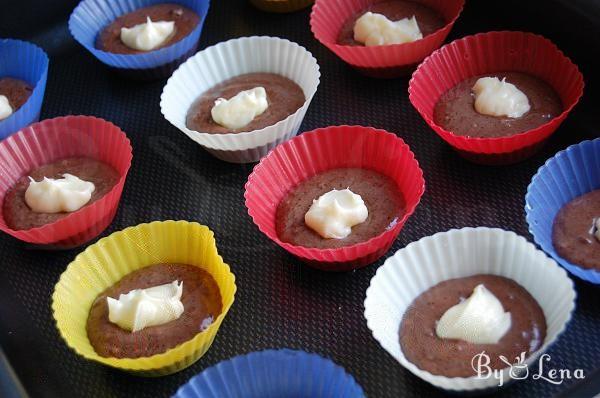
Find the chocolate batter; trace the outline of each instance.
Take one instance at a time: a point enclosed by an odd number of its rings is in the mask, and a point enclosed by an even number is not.
[[[600,189],[598,189],[578,197],[561,208],[554,220],[552,240],[555,249],[560,256],[575,264],[587,269],[593,269],[600,270],[600,242],[595,236],[595,232],[594,221],[600,217]]]
[[[393,226],[404,213],[405,202],[395,182],[388,177],[371,170],[356,168],[341,168],[327,171],[312,177],[302,182],[289,193],[278,205],[276,216],[276,225],[277,235],[282,241],[305,247],[328,248],[335,248],[347,246],[366,241],[381,234],[387,229]],[[353,227],[350,235],[343,239],[325,239],[305,224],[304,217],[314,200],[333,189],[341,190],[347,188],[361,196],[368,209],[368,217],[366,221]]]
[[[473,77],[463,81],[443,94],[436,104],[434,110],[434,120],[436,124],[457,135],[476,137],[498,137],[514,135],[541,126],[560,114],[563,110],[561,99],[554,89],[544,81],[531,75],[518,72],[504,72]],[[531,109],[520,118],[498,117],[480,114],[475,109],[474,105],[475,99],[472,88],[480,77],[496,77],[500,79],[505,77],[507,82],[512,83],[528,97]]]
[[[5,78],[0,78],[0,95],[6,96],[14,112],[24,105],[31,95],[33,90],[32,86],[26,82],[18,79],[7,77],[3,77]]]
[[[54,222],[69,215],[71,213],[38,213],[31,210],[25,202],[25,193],[30,183],[28,176],[32,177],[39,182],[43,177],[54,178],[62,178],[63,174],[68,173],[76,176],[83,180],[94,183],[95,189],[87,206],[101,198],[110,191],[119,179],[119,174],[111,167],[99,161],[89,158],[67,158],[40,167],[21,177],[13,187],[6,193],[3,204],[3,212],[5,221],[8,227],[15,230],[26,230]]]
[[[305,103],[305,96],[300,86],[293,81],[280,75],[271,73],[249,73],[232,78],[218,84],[202,94],[192,105],[188,111],[186,119],[186,124],[189,129],[204,133],[219,134],[246,132],[261,129],[272,125],[284,119],[298,110]],[[230,99],[242,91],[252,89],[260,86],[264,87],[267,93],[268,107],[262,114],[257,116],[247,125],[239,129],[231,130],[216,123],[212,120],[211,110],[218,98]]]
[[[396,21],[406,18],[416,17],[417,23],[421,32],[424,37],[442,28],[446,23],[443,17],[435,10],[417,2],[401,0],[386,0],[388,1],[377,2],[360,11],[347,20],[342,27],[337,40],[338,44],[345,45],[358,45],[362,46],[364,44],[354,40],[354,26],[358,18],[368,11],[385,15],[389,20]]]
[[[104,357],[129,358],[147,357],[164,352],[191,339],[196,335],[206,329],[222,311],[222,301],[219,287],[211,275],[196,265],[176,264],[157,264],[146,267],[127,275],[117,283],[100,294],[93,303],[86,325],[88,337],[97,354]],[[120,294],[125,294],[135,289],[142,289],[173,282],[175,280],[183,281],[182,302],[184,306],[184,312],[179,318],[163,325],[151,326],[133,333],[123,329],[109,321],[106,297],[118,298]]]
[[[136,25],[147,22],[147,16],[154,22],[165,21],[175,21],[175,28],[174,32],[169,39],[161,46],[151,51],[171,45],[181,40],[187,36],[193,31],[200,21],[200,17],[193,11],[183,6],[176,4],[165,3],[142,8],[123,15],[119,17],[101,31],[98,36],[96,42],[96,48],[110,53],[127,54],[136,54],[145,52],[128,47],[120,40],[121,28],[130,28]]]
[[[442,375],[448,377],[469,377],[476,374],[472,367],[472,358],[483,351],[491,357],[490,367],[494,369],[502,369],[508,366],[498,358],[502,354],[512,362],[523,352],[528,356],[537,350],[544,343],[547,327],[543,311],[537,302],[526,290],[513,280],[504,277],[492,275],[476,275],[470,277],[447,280],[432,287],[416,298],[404,314],[399,331],[401,349],[407,359],[421,369],[436,375]],[[497,344],[475,344],[460,340],[439,338],[436,334],[437,322],[447,310],[472,294],[474,288],[481,283],[495,295],[502,304],[504,310],[511,313],[511,327]]]

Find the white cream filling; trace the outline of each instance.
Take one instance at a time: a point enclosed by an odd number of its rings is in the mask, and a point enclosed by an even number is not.
[[[85,181],[71,174],[64,174],[62,178],[58,179],[48,178],[44,177],[39,183],[30,177],[30,183],[25,193],[25,202],[34,212],[43,213],[48,213],[71,212],[78,210],[90,201],[91,196],[95,189],[95,185],[91,182]]]
[[[496,77],[484,77],[478,79],[472,89],[475,96],[475,102],[474,106],[476,111],[481,114],[500,117],[505,116],[512,118],[518,118],[522,116],[530,110],[530,105],[527,96],[514,85],[508,82],[504,79],[500,80]]]
[[[165,324],[179,318],[184,313],[184,307],[181,299],[183,288],[183,282],[176,281],[166,284],[144,289],[136,289],[131,291],[126,294],[121,294],[118,299],[107,297],[107,302],[109,313],[109,321],[116,324],[123,329],[128,331],[136,332],[147,327]]]
[[[146,17],[148,22],[136,25],[130,28],[121,28],[120,38],[123,43],[130,48],[142,51],[150,51],[159,47],[165,43],[171,36],[175,29],[175,21],[161,21],[155,22],[151,21],[150,17]]]
[[[415,41],[424,38],[420,30],[415,15],[411,18],[406,18],[396,21],[392,21],[384,15],[370,12],[367,12],[355,21],[354,30],[354,39],[366,46],[375,46],[406,43]]]
[[[249,90],[241,91],[233,97],[229,99],[220,98],[215,101],[215,104],[211,110],[211,115],[214,121],[220,125],[229,129],[234,130],[244,127],[254,120],[254,118],[266,111],[269,106],[266,91],[263,87],[256,87]]]
[[[324,194],[314,201],[307,213],[305,215],[305,224],[315,231],[324,238],[342,239],[350,235],[352,227],[365,221],[368,216],[368,210],[361,196],[352,192],[350,189],[338,190],[334,189]]]
[[[0,120],[2,120],[8,118],[13,112],[13,110],[7,97],[3,95],[0,95]]]
[[[594,218],[592,225],[592,226],[589,232],[600,242],[600,217],[596,217],[598,218]]]
[[[482,284],[476,286],[470,297],[450,308],[444,313],[438,322],[436,328],[436,333],[438,337],[446,339],[458,339],[477,344],[497,344],[511,327],[511,313],[505,312],[501,303],[492,292],[491,292]]]

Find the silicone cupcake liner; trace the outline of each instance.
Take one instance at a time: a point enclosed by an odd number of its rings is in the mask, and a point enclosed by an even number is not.
[[[249,0],[253,5],[259,9],[267,12],[282,13],[294,12],[307,7],[313,4],[315,0]]]
[[[574,311],[576,294],[572,283],[565,271],[532,244],[514,233],[499,229],[481,228],[465,228],[436,234],[412,243],[397,252],[378,269],[366,293],[365,308],[365,317],[369,328],[382,347],[410,372],[434,386],[448,390],[459,391],[489,389],[499,386],[495,378],[480,378],[476,376],[465,378],[451,378],[432,374],[419,368],[407,360],[402,352],[399,341],[399,327],[405,311],[416,297],[431,287],[445,280],[481,274],[492,274],[507,277],[517,282],[535,298],[543,310],[547,325],[547,334],[542,347],[524,361],[530,365],[557,340],[558,336],[564,331]],[[505,381],[510,380],[507,367],[502,372]]]
[[[173,398],[235,398],[239,397],[254,398],[273,398],[286,397],[309,398],[361,398],[365,396],[363,390],[345,370],[331,361],[315,354],[285,349],[254,352],[229,359],[207,369],[194,377],[177,391]]]
[[[249,177],[245,187],[245,201],[249,214],[260,230],[279,245],[312,267],[332,271],[343,271],[362,267],[375,261],[387,252],[407,220],[414,211],[424,192],[424,181],[422,172],[414,155],[404,141],[392,133],[368,127],[356,126],[334,126],[315,130],[296,137],[278,147],[261,160]],[[303,181],[319,173],[332,169],[355,167],[370,169],[394,179],[405,200],[405,214],[398,222],[378,236],[364,242],[349,246],[333,249],[306,248],[281,241],[277,235],[275,222],[277,206],[290,190]]]
[[[112,234],[92,245],[76,257],[61,276],[55,288],[52,298],[52,310],[59,332],[69,347],[85,358],[99,363],[143,376],[160,376],[173,373],[188,367],[196,361],[209,349],[224,318],[233,303],[236,290],[235,278],[217,251],[213,232],[205,226],[196,223],[183,221],[165,221],[138,225]],[[100,293],[117,282],[126,275],[141,268],[158,263],[182,263],[197,266],[209,272],[218,284],[221,293],[223,309],[221,313],[207,329],[199,333],[190,340],[164,352],[150,357],[132,358],[111,358],[98,356],[87,338],[86,325],[89,312],[93,302]]]
[[[39,120],[47,79],[49,59],[46,53],[40,48],[33,44],[22,41],[10,39],[0,39],[0,58],[3,60],[0,63],[0,78],[5,77],[12,77],[25,81],[34,87],[32,94],[22,107],[15,111],[12,115],[5,119],[0,121],[0,140],[28,125]]]
[[[409,85],[409,100],[433,130],[467,159],[478,163],[491,164],[502,164],[515,163],[533,155],[559,126],[579,100],[583,92],[584,82],[578,68],[550,41],[541,36],[530,33],[505,31],[484,33],[459,39],[441,48],[425,60],[414,73]],[[518,71],[528,73],[544,80],[556,90],[563,102],[564,110],[561,114],[539,127],[522,133],[506,137],[494,138],[479,138],[456,135],[435,123],[433,119],[434,108],[441,95],[461,81],[474,76],[495,73],[505,71]]]
[[[347,63],[365,74],[375,77],[395,77],[408,74],[427,56],[442,45],[464,7],[464,0],[419,0],[418,2],[438,11],[445,19],[447,23],[444,27],[418,41],[409,43],[380,46],[351,46],[338,44],[337,39],[342,27],[347,20],[374,3],[380,2],[382,0],[316,0],[312,10],[310,21],[311,29],[316,39]]]
[[[244,37],[223,42],[199,52],[182,65],[168,81],[161,96],[161,111],[167,120],[216,157],[231,162],[244,163],[257,161],[280,143],[296,135],[309,105],[319,85],[320,72],[316,59],[304,48],[293,42],[283,39],[271,37]],[[193,102],[204,92],[220,82],[239,75],[253,72],[267,72],[280,74],[296,82],[302,89],[306,99],[303,106],[285,119],[265,128],[248,132],[225,134],[211,134],[189,130],[186,125],[186,115]]]
[[[525,209],[529,230],[537,244],[560,264],[570,272],[580,278],[595,284],[600,284],[600,271],[592,269],[585,269],[559,256],[555,251],[552,240],[552,233],[555,216],[562,207],[577,197],[600,188],[600,138],[590,141],[584,141],[559,152],[539,169],[528,188]]]
[[[3,214],[0,214],[0,229],[20,240],[39,245],[50,245],[55,248],[67,248],[81,245],[99,235],[112,221],[116,212],[132,158],[132,150],[129,140],[120,128],[102,119],[88,116],[67,116],[46,120],[31,125],[14,134],[0,143],[0,200],[14,186],[17,181],[31,170],[54,161],[69,157],[90,157],[101,161],[113,167],[120,175],[119,181],[104,197],[57,221],[40,227],[27,230],[13,230],[6,225]]]
[[[209,7],[209,0],[174,0],[169,2],[182,5],[196,12],[201,20],[188,36],[173,44],[163,48],[139,54],[116,54],[97,49],[95,45],[98,35],[103,28],[122,15],[147,6],[164,3],[160,0],[83,0],[75,9],[69,18],[69,30],[74,38],[104,64],[130,77],[147,78],[165,77],[171,73],[196,50],[202,29]]]

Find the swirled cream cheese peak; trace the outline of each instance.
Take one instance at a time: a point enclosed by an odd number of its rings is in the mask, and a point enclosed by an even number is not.
[[[13,110],[7,97],[3,95],[0,95],[0,120],[2,120],[8,118],[13,112]]]
[[[475,96],[475,102],[474,106],[477,112],[481,114],[500,117],[501,116],[507,116],[511,118],[518,118],[522,116],[530,110],[530,105],[527,96],[514,85],[510,83],[506,82],[505,78],[501,80],[496,77],[484,77],[478,79],[472,89]]]
[[[505,311],[500,301],[482,284],[476,286],[471,296],[458,304],[448,309],[442,316],[438,322],[436,328],[436,333],[438,337],[448,339],[460,339],[475,344],[497,344],[511,327],[511,314]]]
[[[109,314],[109,321],[128,331],[136,332],[147,327],[165,324],[179,318],[184,313],[184,307],[181,299],[183,288],[183,282],[176,281],[166,284],[144,289],[136,289],[131,291],[126,294],[121,294],[118,299],[107,297],[108,310]]]
[[[370,12],[367,12],[355,21],[354,30],[354,39],[366,46],[374,46],[394,44],[400,44],[415,41],[424,38],[420,30],[415,15],[411,18],[405,18],[398,21],[392,21],[384,15]]]
[[[350,189],[338,190],[334,189],[324,194],[314,201],[307,213],[305,215],[305,223],[312,229],[324,238],[342,239],[350,235],[352,227],[365,221],[368,216],[368,210],[361,196],[352,192]]]
[[[229,129],[235,130],[244,127],[254,120],[254,118],[263,113],[269,106],[265,88],[260,86],[249,90],[245,90],[240,92],[233,97],[229,99],[220,98],[215,101],[215,104],[211,110],[211,115],[214,121],[220,125]]]
[[[39,183],[30,177],[30,183],[25,193],[25,201],[32,211],[40,213],[48,213],[71,212],[78,210],[90,201],[91,196],[95,189],[95,185],[91,182],[85,181],[71,174],[63,174],[63,178],[58,179],[48,178],[44,177]]]
[[[154,22],[147,16],[147,21],[144,23],[136,25],[130,28],[121,28],[120,38],[125,45],[133,49],[143,51],[149,51],[157,48],[164,44],[172,35],[175,29],[175,21],[162,21]]]

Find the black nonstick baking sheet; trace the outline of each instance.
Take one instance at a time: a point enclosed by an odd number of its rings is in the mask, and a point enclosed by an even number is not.
[[[31,40],[42,46],[52,58],[42,114],[43,119],[68,114],[96,115],[119,125],[133,142],[134,158],[117,216],[103,236],[132,225],[153,220],[180,219],[199,221],[215,231],[218,249],[237,277],[238,290],[235,302],[210,351],[193,366],[174,375],[153,379],[139,378],[84,360],[68,349],[56,331],[50,308],[50,298],[57,279],[81,248],[62,252],[34,250],[4,234],[0,238],[0,344],[10,364],[1,372],[3,383],[17,380],[7,368],[11,367],[27,393],[34,397],[167,397],[196,373],[234,355],[267,348],[289,347],[318,353],[336,361],[352,373],[370,397],[439,396],[444,394],[406,371],[374,341],[363,317],[365,292],[374,273],[384,260],[358,271],[336,275],[309,269],[259,232],[245,211],[242,188],[253,166],[229,164],[213,158],[161,117],[158,99],[166,80],[141,83],[117,78],[70,37],[65,23],[77,1],[23,0],[0,1],[0,36]],[[300,131],[336,124],[362,124],[386,129],[400,135],[412,148],[424,171],[427,188],[421,203],[386,257],[410,242],[439,231],[468,226],[493,226],[513,230],[531,240],[524,217],[524,196],[531,177],[547,158],[571,144],[599,135],[600,83],[598,64],[600,57],[600,6],[597,1],[521,0],[492,1],[469,0],[448,40],[481,31],[506,29],[534,31],[552,39],[583,71],[587,83],[585,97],[539,155],[520,164],[506,167],[477,166],[462,159],[431,131],[409,103],[407,92],[408,78],[378,80],[362,77],[313,39],[309,26],[309,10],[286,15],[267,14],[255,9],[245,0],[213,0],[201,39],[201,48],[235,37],[251,35],[281,36],[297,42],[311,51],[321,65],[321,83]],[[550,350],[552,368],[583,369],[592,384],[578,390],[581,395],[600,392],[596,368],[600,368],[600,287],[577,281],[577,309],[567,330]],[[550,396],[565,392],[576,383],[572,380],[556,385],[540,380],[526,380],[499,391],[498,396]]]

